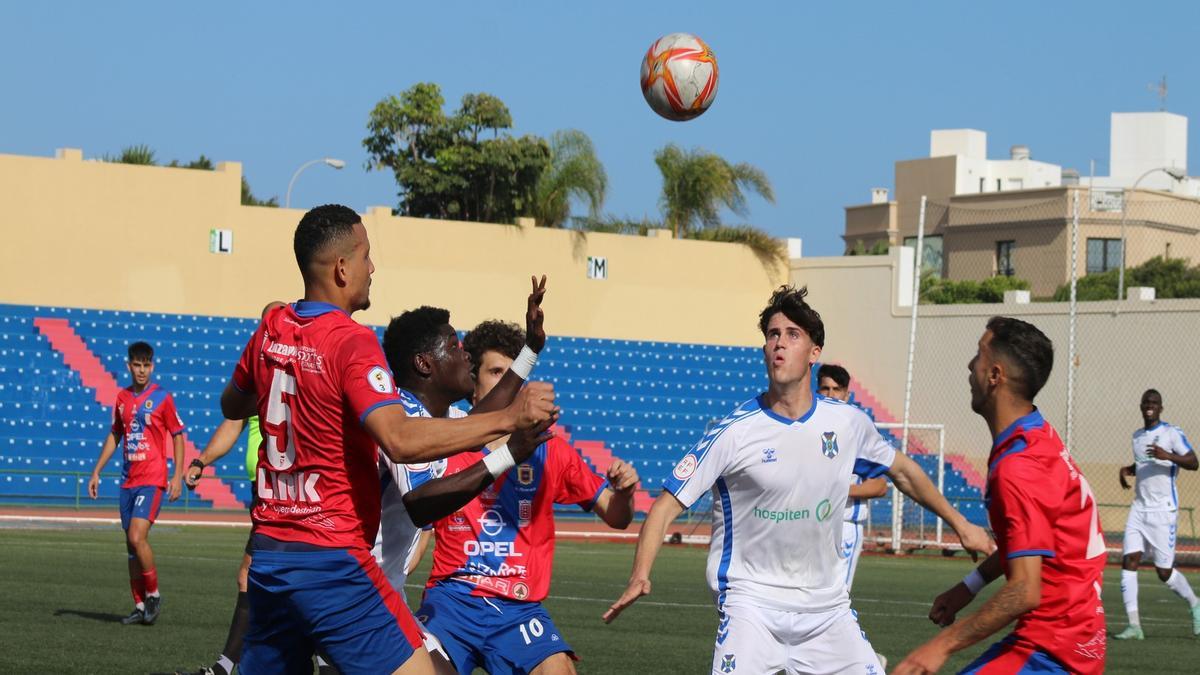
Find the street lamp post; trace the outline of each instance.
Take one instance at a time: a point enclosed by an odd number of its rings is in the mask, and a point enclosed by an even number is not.
[[[1121,211],[1120,230],[1121,247],[1120,266],[1118,280],[1118,301],[1124,300],[1124,292],[1126,257],[1126,218],[1129,202],[1128,195],[1123,200]],[[1141,181],[1150,175],[1160,171],[1165,173],[1176,181],[1183,181],[1187,176],[1182,170],[1172,167],[1156,167],[1147,171],[1137,178],[1126,194],[1135,192]]]
[[[290,195],[294,184],[301,173],[306,169],[311,166],[319,163],[323,163],[335,169],[341,170],[346,165],[343,160],[325,157],[327,158],[315,159],[307,162],[301,165],[294,173],[289,182],[285,198],[285,208],[290,208]]]

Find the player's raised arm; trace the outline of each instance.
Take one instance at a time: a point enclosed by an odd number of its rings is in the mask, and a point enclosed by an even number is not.
[[[684,511],[684,506],[674,494],[664,490],[653,505],[642,526],[637,545],[633,567],[627,588],[618,600],[603,614],[602,619],[605,623],[610,623],[639,598],[651,593],[650,571],[661,547],[668,527]]]
[[[887,473],[901,492],[940,517],[957,533],[964,548],[975,558],[977,554],[989,555],[997,549],[995,543],[983,528],[971,523],[949,503],[933,484],[923,470],[915,462],[905,455],[897,453],[894,461]]]
[[[616,529],[625,529],[631,524],[634,514],[634,494],[640,480],[635,468],[630,464],[618,458],[614,458],[605,475],[609,485],[601,493],[592,509],[606,524]]]
[[[495,386],[471,409],[471,414],[500,410],[511,402],[521,387],[528,379],[546,342],[546,334],[544,328],[544,312],[541,306],[546,290],[547,277],[543,275],[539,281],[536,277],[531,277],[532,289],[527,301],[525,344],[507,371]],[[475,364],[476,369],[481,364]]]
[[[397,463],[410,463],[430,461],[443,458],[461,451],[479,447],[499,437],[521,429],[528,430],[557,419],[559,409],[554,403],[555,395],[551,384],[533,381],[519,392],[513,402],[502,410],[453,419],[410,418],[399,405],[382,406],[368,412],[363,423],[366,429],[389,459]]]
[[[422,527],[453,513],[469,502],[502,475],[531,456],[538,446],[550,439],[552,435],[548,429],[553,421],[547,420],[531,429],[515,431],[505,447],[491,453],[465,470],[446,476],[430,480],[405,493],[402,499],[408,514],[415,526]]]

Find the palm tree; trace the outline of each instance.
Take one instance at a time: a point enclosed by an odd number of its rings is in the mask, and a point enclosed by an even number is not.
[[[774,202],[773,188],[765,173],[752,165],[745,163],[731,164],[718,155],[700,149],[684,150],[673,144],[669,144],[655,153],[655,160],[663,177],[663,191],[661,203],[666,223],[672,228],[676,237],[687,237],[701,229],[720,226],[720,209],[724,207],[743,217],[747,214],[745,190],[753,191],[769,202]]]
[[[561,228],[566,224],[570,216],[570,202],[572,198],[587,202],[589,209],[589,216],[593,219],[597,218],[605,197],[607,178],[602,164],[596,156],[592,142],[586,134],[577,130],[562,130],[554,133],[550,138],[551,164],[540,176],[535,189],[534,214],[539,226]]]

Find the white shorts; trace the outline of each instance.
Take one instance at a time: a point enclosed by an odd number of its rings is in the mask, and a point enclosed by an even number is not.
[[[1175,555],[1177,512],[1171,511],[1144,511],[1131,507],[1124,534],[1123,554],[1141,553],[1159,569],[1172,569]]]
[[[857,564],[863,548],[863,524],[859,523],[844,521],[841,546],[838,552],[838,563],[848,591],[851,589],[856,571]]]
[[[844,673],[863,675],[884,675],[875,652],[858,623],[855,613],[848,607],[816,613],[789,612],[750,606],[726,606],[721,614],[712,666],[713,675],[767,675],[781,671],[791,674],[820,675]]]

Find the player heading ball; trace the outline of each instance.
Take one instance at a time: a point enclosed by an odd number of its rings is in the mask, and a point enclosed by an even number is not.
[[[758,317],[769,389],[740,405],[707,433],[677,464],[642,527],[628,588],[602,617],[609,622],[651,590],[650,571],[670,522],[707,492],[712,491],[715,514],[706,575],[720,617],[713,655],[713,672],[883,672],[876,655],[852,612],[844,571],[839,560],[842,532],[841,514],[846,506],[852,473],[867,478],[888,474],[899,490],[946,520],[969,550],[987,554],[995,547],[986,533],[953,509],[915,462],[894,450],[861,409],[843,402],[814,395],[810,373],[822,350],[826,333],[819,313],[806,302],[807,289],[784,286],[776,291]],[[812,518],[755,517],[763,513],[812,513]]]

